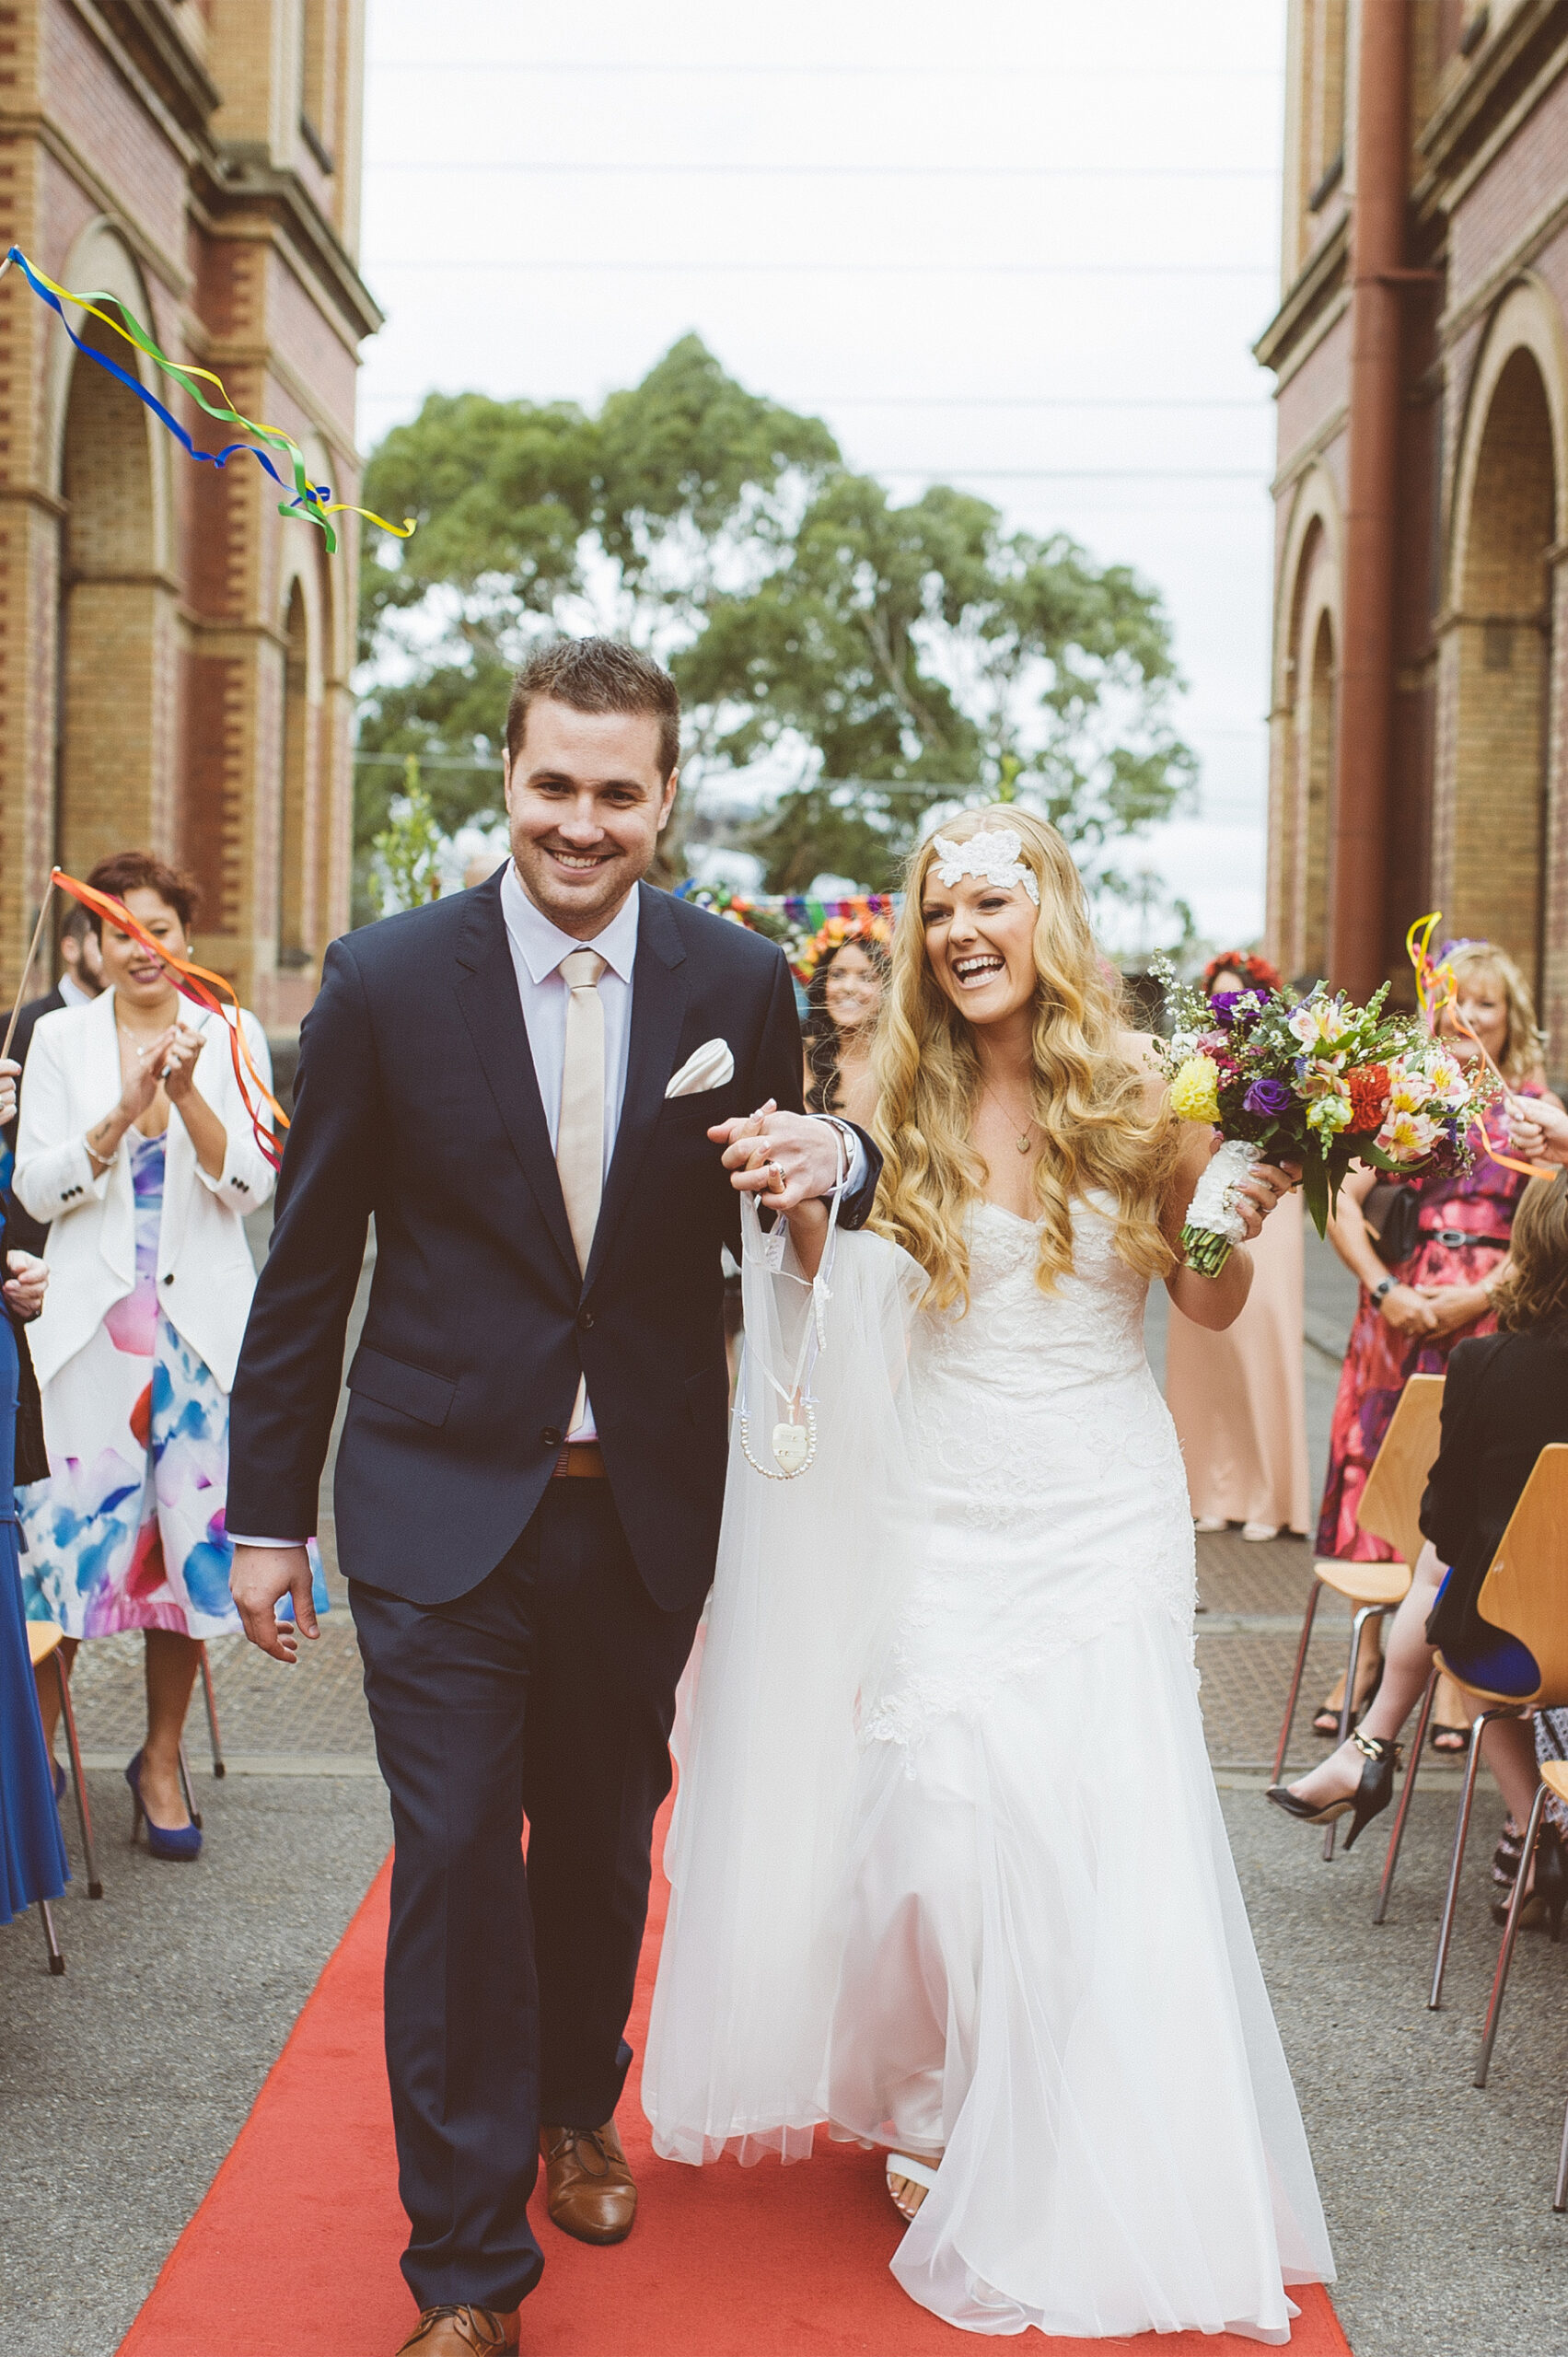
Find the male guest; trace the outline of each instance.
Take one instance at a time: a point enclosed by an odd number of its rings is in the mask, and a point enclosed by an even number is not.
[[[335,1473],[336,1529],[397,1835],[387,1975],[387,2048],[409,2241],[402,2266],[421,2315],[405,2350],[428,2357],[510,2349],[543,2259],[526,2212],[542,2149],[553,2223],[587,2243],[615,2243],[631,2230],[637,2198],[613,2118],[632,2055],[623,2037],[645,1923],[653,1818],[668,1788],[672,1700],[713,1573],[726,1479],[727,1393],[720,1248],[739,1251],[738,1187],[775,1212],[844,1185],[841,1216],[852,1227],[869,1213],[879,1163],[861,1133],[801,1114],[802,1045],[790,978],[777,948],[644,882],[676,796],[679,704],[668,675],[632,648],[594,638],[545,647],[516,680],[506,718],[505,774],[511,859],[479,887],[335,942],[307,1025],[270,1257],[261,1278],[232,1399],[228,1525],[238,1540],[232,1586],[250,1639],[286,1661],[295,1635],[273,1613],[285,1593],[308,1638],[315,1629],[303,1535],[313,1528],[351,1306],[374,1213],[377,1259]]]

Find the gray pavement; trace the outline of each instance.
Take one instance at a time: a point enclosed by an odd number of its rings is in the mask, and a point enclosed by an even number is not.
[[[135,1639],[89,1647],[75,1689],[101,1848],[105,1899],[87,1903],[79,1877],[57,1910],[68,1975],[50,1979],[35,1917],[0,1933],[0,2345],[6,2357],[109,2357],[230,2143],[317,1975],[387,1851],[389,1830],[328,1519],[321,1531],[334,1603],[319,1646],[285,1673],[230,1640],[212,1648],[229,1776],[212,1780],[198,1703],[188,1734],[208,1840],[199,1865],[180,1872],[128,1848],[129,1802],[117,1771],[139,1740],[140,1661]],[[1327,1865],[1316,1838],[1269,1810],[1260,1797],[1310,1575],[1310,1548],[1297,1540],[1249,1546],[1235,1533],[1200,1540],[1199,1660],[1205,1722],[1240,1877],[1311,2141],[1341,2272],[1335,2301],[1358,2357],[1557,2357],[1568,2281],[1568,2224],[1548,2207],[1568,2075],[1568,1948],[1523,1938],[1490,2088],[1469,2084],[1498,1937],[1487,1913],[1489,1861],[1501,1807],[1484,1777],[1444,2012],[1423,2004],[1458,1790],[1457,1772],[1428,1756],[1388,1923],[1371,1924],[1383,1828]],[[1320,1479],[1338,1360],[1355,1293],[1338,1263],[1308,1236],[1307,1403],[1316,1479]],[[1305,1691],[1321,1691],[1340,1668],[1348,1623],[1324,1608]],[[1304,1764],[1320,1754],[1302,1717],[1291,1756]],[[1164,1328],[1156,1308],[1149,1339],[1160,1363]]]

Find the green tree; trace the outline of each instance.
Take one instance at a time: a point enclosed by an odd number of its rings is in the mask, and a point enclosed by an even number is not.
[[[388,434],[366,466],[365,504],[416,518],[415,536],[395,545],[367,529],[361,575],[361,654],[376,674],[361,706],[360,752],[384,758],[361,766],[355,806],[360,900],[367,899],[371,844],[399,788],[395,756],[422,756],[441,830],[499,815],[501,732],[511,675],[533,640],[558,631],[606,630],[664,656],[696,629],[718,582],[751,584],[780,559],[808,484],[838,458],[827,428],[742,389],[692,334],[676,343],[635,389],[610,394],[595,418],[573,404],[497,401],[478,394],[428,396],[416,418]]]
[[[1172,813],[1189,794],[1195,765],[1169,723],[1168,702],[1177,679],[1159,598],[1125,566],[1098,566],[1067,536],[1005,535],[997,511],[981,499],[941,486],[900,507],[873,479],[835,470],[814,498],[784,560],[755,586],[710,600],[703,634],[674,658],[683,694],[726,710],[710,752],[738,766],[793,739],[820,756],[819,774],[784,796],[755,837],[772,888],[798,888],[815,829],[828,865],[877,888],[891,882],[933,804],[1004,789],[1047,814],[1074,845],[1093,886],[1110,878],[1107,846]]]
[[[402,792],[392,799],[386,827],[375,836],[372,847],[377,865],[378,913],[383,915],[411,909],[439,895],[439,857],[442,837],[435,819],[431,801],[421,782],[418,759],[411,754],[406,759]]]
[[[375,838],[386,830],[404,757],[419,755],[434,822],[442,833],[500,813],[500,736],[511,672],[540,635],[600,628],[670,661],[685,703],[687,780],[741,770],[764,754],[798,778],[753,832],[772,888],[797,888],[826,869],[881,888],[893,882],[929,808],[1005,787],[1051,816],[1073,842],[1093,885],[1114,883],[1107,847],[1178,807],[1194,770],[1167,717],[1176,674],[1158,597],[1123,566],[1099,566],[1070,538],[1006,534],[993,506],[940,485],[900,506],[877,481],[845,470],[827,427],[744,389],[692,334],[675,344],[635,389],[609,395],[596,417],[575,406],[432,394],[413,421],[389,433],[366,470],[366,505],[419,521],[406,544],[369,536],[362,575],[362,651],[372,678],[361,708],[355,913],[373,913]]]

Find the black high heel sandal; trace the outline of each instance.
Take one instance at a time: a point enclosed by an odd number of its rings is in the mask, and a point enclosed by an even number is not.
[[[1544,1921],[1553,1944],[1560,1940],[1564,1913],[1568,1907],[1568,1857],[1555,1826],[1545,1822],[1539,1829],[1535,1854],[1533,1885],[1521,1905],[1520,1928],[1533,1928]],[[1506,1922],[1510,1900],[1503,1898],[1493,1903],[1491,1913],[1499,1925]]]
[[[1326,1701],[1315,1715],[1311,1723],[1313,1734],[1321,1739],[1338,1739],[1341,1722],[1341,1710]],[[1376,1697],[1381,1686],[1384,1664],[1380,1655],[1376,1671],[1365,1692],[1359,1695],[1353,1708],[1352,1726],[1364,1717]]]
[[[1349,1738],[1362,1754],[1365,1762],[1355,1792],[1316,1805],[1301,1799],[1285,1784],[1268,1787],[1265,1797],[1293,1818],[1315,1826],[1325,1826],[1350,1813],[1353,1820],[1343,1845],[1347,1852],[1365,1826],[1388,1807],[1393,1796],[1394,1776],[1400,1759],[1400,1747],[1390,1739],[1369,1737],[1358,1729]],[[1568,1863],[1563,1865],[1564,1875],[1568,1877]]]

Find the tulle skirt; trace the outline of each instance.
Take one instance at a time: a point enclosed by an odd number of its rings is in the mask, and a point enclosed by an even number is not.
[[[893,2270],[912,2298],[974,2332],[1106,2336],[1187,2328],[1286,2341],[1293,2310],[1283,2282],[1331,2278],[1331,2263],[1304,2132],[1250,1936],[1206,1755],[1189,1651],[1167,1614],[1131,1617],[995,1693],[982,1713],[949,1715],[912,1748],[876,1743],[864,1754],[849,1878],[850,1907],[831,2034],[828,2110],[837,2131],[938,2160],[936,2182],[900,2247]]]

